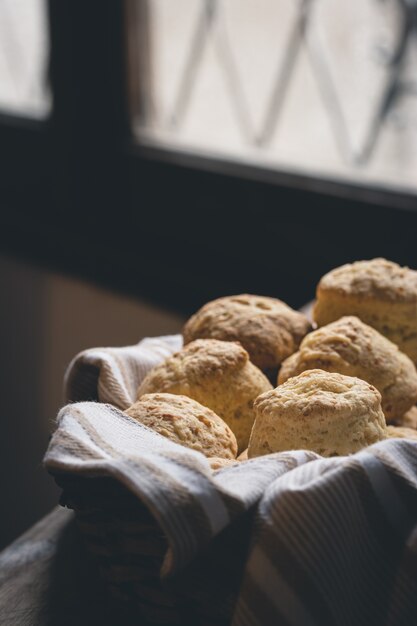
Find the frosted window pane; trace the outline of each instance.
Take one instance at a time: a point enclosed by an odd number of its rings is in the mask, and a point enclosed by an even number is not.
[[[254,0],[137,0],[142,6],[140,30],[149,48],[147,68],[141,64],[139,82],[146,73],[145,106],[134,103],[134,110],[147,112],[146,117],[138,115],[132,120],[138,139],[201,153],[207,153],[281,169],[304,172],[323,177],[334,177],[412,189],[417,187],[417,1],[407,0]]]
[[[51,98],[47,80],[49,47],[45,0],[0,0],[0,111],[36,118],[45,118],[50,110]]]

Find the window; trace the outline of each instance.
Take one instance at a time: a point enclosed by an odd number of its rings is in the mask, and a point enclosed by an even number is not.
[[[136,3],[137,26],[131,30],[139,45],[131,47],[131,60],[143,89],[135,91],[134,126],[139,141],[175,150],[197,152],[286,171],[306,173],[313,177],[345,179],[352,182],[417,190],[417,56],[416,3],[406,0],[352,0],[345,2],[330,0],[167,0],[142,0]]]
[[[0,83],[0,249],[141,297],[189,314],[208,299],[227,293],[249,292],[275,295],[298,307],[311,298],[314,284],[326,270],[349,260],[381,255],[417,268],[416,230],[417,226],[415,110],[415,2],[411,0],[288,0],[95,0],[81,3],[70,0],[6,0],[0,4],[0,29],[4,27],[4,7],[16,16],[7,34],[19,33],[24,81],[16,92]],[[25,23],[18,10],[32,17]]]
[[[51,102],[51,96],[48,86],[48,65],[49,49],[47,17],[46,12],[47,8],[45,0],[2,0],[0,7],[0,111],[41,119],[45,118],[50,110]]]

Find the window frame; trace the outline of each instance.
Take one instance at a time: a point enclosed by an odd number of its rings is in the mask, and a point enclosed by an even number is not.
[[[271,282],[274,272],[280,274],[280,296],[298,306],[312,296],[310,285],[331,266],[349,260],[382,254],[403,263],[417,264],[417,250],[412,241],[417,225],[417,195],[403,191],[285,172],[226,159],[136,142],[131,129],[129,115],[129,89],[140,90],[141,84],[128,84],[126,29],[136,23],[125,3],[108,0],[47,0],[51,46],[50,75],[53,102],[50,117],[42,122],[4,114],[0,114],[1,213],[0,250],[132,295],[144,295],[165,306],[188,312],[208,298],[239,289],[277,293]],[[318,241],[310,240],[306,231],[293,244],[288,234],[296,222],[312,228]],[[276,269],[273,252],[265,253],[265,241],[271,247],[274,235],[277,239]],[[280,273],[281,266],[292,267],[298,262],[309,267]],[[338,248],[336,241],[345,234],[352,241]],[[236,277],[240,267],[247,276]],[[220,233],[210,223],[217,220]]]

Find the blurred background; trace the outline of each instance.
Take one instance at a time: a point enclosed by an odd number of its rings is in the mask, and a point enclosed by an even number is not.
[[[417,2],[413,0],[170,0],[0,0],[0,363],[0,466],[2,506],[0,544],[2,548],[57,503],[57,490],[40,465],[53,420],[62,402],[62,381],[66,366],[77,351],[99,345],[127,345],[145,336],[179,332],[186,317],[209,299],[230,293],[249,292],[277,296],[296,308],[312,298],[320,276],[330,268],[352,260],[384,256],[417,269]]]

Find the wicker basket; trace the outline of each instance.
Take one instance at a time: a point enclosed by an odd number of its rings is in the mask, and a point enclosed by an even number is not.
[[[101,576],[114,600],[121,603],[147,624],[181,626],[220,626],[230,624],[247,552],[248,530],[251,514],[246,515],[216,538],[205,552],[172,584],[168,585],[160,580],[160,569],[168,547],[166,538],[147,508],[121,484],[110,478],[83,478],[60,474],[55,476],[55,480],[62,489],[61,504],[75,511],[77,522],[88,549],[97,563]]]

